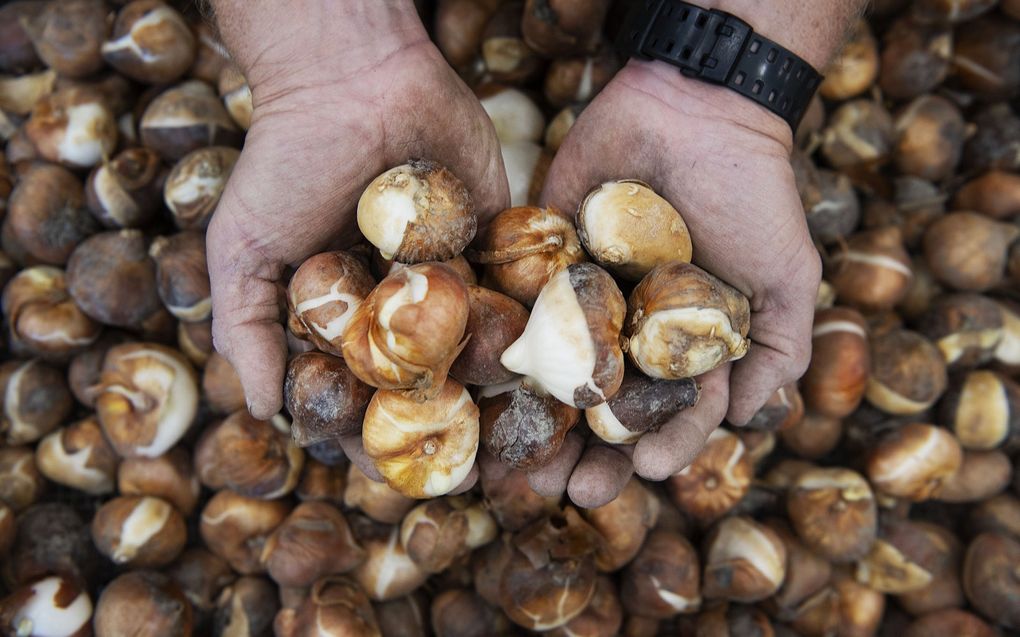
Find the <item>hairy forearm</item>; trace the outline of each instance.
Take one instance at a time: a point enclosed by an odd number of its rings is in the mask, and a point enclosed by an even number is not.
[[[373,0],[368,2],[353,0],[210,0],[215,20],[224,43],[254,85],[265,79],[289,73],[319,75],[326,81],[335,80],[371,66],[401,48],[428,38],[412,0]]]
[[[868,0],[693,0],[695,4],[707,8],[713,8],[728,12],[748,22],[757,32],[789,49],[803,58],[821,72],[844,42],[850,25],[864,10]]]

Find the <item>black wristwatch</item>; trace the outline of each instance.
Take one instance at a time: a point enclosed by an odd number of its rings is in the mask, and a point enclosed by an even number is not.
[[[677,67],[684,75],[727,87],[749,98],[782,118],[795,130],[823,77],[810,64],[777,43],[754,32],[751,26],[739,18],[723,11],[704,9],[680,0],[631,0],[631,7],[617,40],[617,48],[623,58],[634,57],[664,61]]]

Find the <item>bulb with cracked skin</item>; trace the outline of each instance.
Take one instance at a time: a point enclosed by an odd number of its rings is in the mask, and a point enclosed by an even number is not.
[[[214,634],[227,635],[236,628],[242,630],[242,635],[267,635],[272,633],[274,620],[280,608],[280,599],[281,591],[267,578],[255,576],[243,576],[228,584],[213,601],[214,603],[212,619]]]
[[[246,78],[235,64],[227,64],[221,71],[217,80],[217,89],[229,114],[239,127],[247,131],[250,126],[253,110],[252,95],[250,87]]]
[[[939,407],[939,423],[953,432],[963,448],[974,450],[991,450],[1011,442],[1020,436],[1020,386],[1002,374],[989,370],[974,370],[955,380]]]
[[[584,521],[575,509],[568,507],[561,512],[535,522],[516,534],[512,541],[514,550],[500,577],[499,592],[500,605],[514,623],[527,629],[537,631],[547,631],[563,625],[582,613],[594,595],[597,577],[593,554],[599,543],[599,533]]]
[[[767,598],[778,590],[784,580],[786,571],[786,553],[785,546],[773,530],[747,517],[734,516],[725,518],[718,523],[707,538],[702,593],[706,599],[722,599],[749,603]]]
[[[366,239],[379,249],[383,257],[405,263],[449,260],[461,253],[474,236],[477,226],[473,203],[465,185],[445,167],[428,160],[411,160],[408,164],[392,168],[378,177],[367,187],[358,203],[357,218],[359,227]]]
[[[239,150],[224,146],[211,146],[196,149],[186,154],[177,161],[166,177],[163,187],[163,200],[172,213],[174,221],[178,228],[185,230],[202,230],[206,228],[219,202],[220,198],[239,156]]]
[[[162,345],[141,343],[129,343],[115,346],[108,351],[97,391],[96,406],[97,415],[110,442],[122,457],[154,457],[165,453],[183,436],[191,425],[197,412],[199,394],[194,370],[183,355]]]
[[[959,443],[953,435],[943,428],[919,423],[908,423],[882,438],[872,450],[867,462],[867,475],[874,488],[881,493],[914,501],[922,501],[931,497],[944,481],[958,470],[962,461],[962,451]]]
[[[843,170],[875,162],[885,157],[891,151],[894,140],[894,126],[892,117],[881,103],[863,97],[842,104],[829,118],[829,124],[822,134],[821,153],[836,170]]]
[[[572,264],[587,260],[573,223],[568,216],[554,208],[543,208],[532,206],[520,206],[505,210],[490,221],[482,249],[468,255],[472,260],[485,265],[485,274],[495,288],[529,307],[533,306],[540,292],[556,272]]]
[[[474,462],[479,440],[479,411],[465,388],[454,380],[447,380],[436,397],[420,403],[397,391],[378,390],[369,404],[363,424],[362,437],[365,451],[389,486],[408,497],[423,498],[444,495],[459,485],[467,476]]]
[[[625,309],[623,297],[610,275],[593,263],[572,264],[553,275],[537,299],[524,331],[520,338],[505,350],[500,360],[508,370],[527,376],[531,385],[570,406],[583,409],[603,403],[614,395],[622,383],[624,368],[623,354],[619,344]]]
[[[143,145],[154,150],[165,160],[176,162],[192,151],[211,146],[239,146],[242,138],[242,133],[228,114],[212,87],[199,80],[188,80],[171,87],[161,93],[150,102],[142,115],[139,125],[139,134]]]
[[[877,532],[878,514],[875,499],[870,487],[864,477],[850,469],[834,468],[813,468],[802,472],[794,481],[787,493],[787,511],[793,526],[802,541],[810,548],[835,563],[852,562],[864,556],[871,547]]]
[[[26,133],[42,157],[50,161],[57,162],[74,169],[89,168],[96,165],[112,154],[116,147],[118,132],[114,115],[100,93],[86,87],[68,86],[40,99],[33,107],[31,116],[25,126]]]
[[[342,336],[355,311],[375,287],[375,283],[364,262],[349,252],[335,251],[316,254],[304,261],[291,278],[287,290],[288,314],[288,326],[297,337],[311,341],[320,351],[337,356],[342,356]]]
[[[86,315],[75,305],[68,292],[65,273],[61,269],[50,266],[35,266],[22,270],[9,281],[3,292],[2,302],[3,312],[9,327],[11,348],[18,353],[40,356],[48,359],[63,360],[95,342],[99,337],[102,327]]]
[[[168,236],[155,237],[149,248],[149,254],[156,266],[157,292],[168,311],[181,321],[190,322],[200,322],[210,319],[212,311],[211,295],[204,234],[194,231],[184,231]]]
[[[929,309],[919,320],[919,331],[934,342],[942,354],[950,372],[975,367],[992,359],[1005,334],[1004,317],[999,305],[993,300],[985,296],[971,293],[944,294],[934,300]]]
[[[661,506],[660,499],[638,479],[632,477],[617,497],[603,506],[582,511],[582,515],[603,537],[604,541],[596,550],[596,567],[601,572],[609,573],[620,569],[632,561],[642,548],[649,533],[658,522]]]
[[[91,525],[93,539],[100,552],[117,564],[133,567],[154,567],[165,566],[174,560],[182,551],[187,538],[184,519],[174,507],[162,499],[148,496],[120,496],[103,504],[97,511]]]
[[[891,415],[906,415],[919,414],[932,407],[945,391],[948,382],[945,363],[938,348],[923,336],[910,330],[895,330],[875,337],[871,341],[872,372],[868,380],[866,395],[868,402]]]
[[[698,612],[701,607],[700,567],[698,553],[680,533],[663,529],[654,529],[649,535],[637,556],[624,568],[621,585],[621,600],[628,613],[659,619],[667,619],[678,614],[689,614]]]
[[[196,43],[190,27],[180,13],[160,0],[136,0],[124,6],[118,13],[110,38],[102,46],[101,50],[105,61],[123,74],[135,80],[155,84],[165,84],[175,81],[188,70],[194,60]]]
[[[661,425],[684,409],[693,407],[699,399],[700,389],[693,379],[687,378],[672,380],[650,378],[627,367],[620,388],[615,395],[606,402],[585,410],[585,420],[591,430],[601,439],[612,444],[634,444],[645,432],[658,430]]]
[[[881,524],[879,534],[870,551],[855,564],[854,575],[858,582],[882,593],[903,594],[919,591],[932,584],[935,568],[934,558],[945,549],[945,539],[938,533],[931,533],[926,523],[907,519],[884,518]]]
[[[202,510],[199,525],[200,535],[206,547],[214,553],[227,561],[234,570],[243,575],[251,575],[265,572],[265,568],[260,559],[263,546],[270,535],[287,517],[292,507],[286,500],[262,500],[244,497],[232,491],[224,489],[215,493]]]
[[[255,420],[246,410],[241,410],[206,428],[195,446],[194,459],[196,472],[203,485],[214,490],[228,488],[243,496],[265,499],[275,499],[283,497],[292,491],[299,481],[305,455],[292,439],[287,421],[281,414],[268,421]]]
[[[630,179],[606,182],[588,192],[580,206],[576,218],[579,238],[595,261],[627,280],[638,281],[657,265],[674,261],[690,262],[693,250],[689,231],[679,212],[647,184],[637,180]]]
[[[62,372],[35,359],[26,362],[18,361],[8,361],[0,366],[0,440],[11,446],[34,442],[58,427],[73,410],[73,401]]]
[[[440,263],[425,263],[402,269],[388,276],[358,305],[343,332],[342,351],[346,363],[353,373],[365,383],[386,390],[407,390],[416,400],[426,400],[434,397],[441,391],[451,365],[465,345],[464,336],[469,310],[467,287],[455,270]]]
[[[71,424],[48,435],[41,440],[36,449],[36,463],[40,472],[53,482],[65,485],[92,495],[99,495],[113,492],[119,457],[106,440],[97,421],[93,416]]]
[[[265,566],[270,577],[280,586],[297,587],[311,586],[320,577],[348,572],[357,567],[365,557],[365,553],[355,540],[344,516],[335,506],[321,502],[305,502],[298,505],[267,539],[263,547],[260,559]]]
[[[455,496],[430,500],[418,505],[406,515],[401,523],[400,532],[401,543],[408,555],[420,568],[429,573],[439,573],[448,569],[455,561],[496,538],[499,531],[493,518],[482,503]]]
[[[625,333],[629,357],[641,371],[652,377],[674,379],[693,377],[707,372],[729,361],[741,359],[747,352],[750,344],[747,334],[750,327],[750,307],[748,299],[738,291],[707,272],[689,263],[673,262],[657,266],[649,272],[632,292],[629,300]]]
[[[154,151],[143,147],[126,148],[109,160],[95,167],[87,179],[85,195],[89,211],[107,228],[141,227],[147,224],[159,209],[163,180],[166,174],[159,157]]]
[[[418,566],[416,562],[408,555],[400,541],[400,527],[371,526],[367,533],[356,531],[357,538],[365,550],[365,560],[354,570],[353,577],[369,597],[376,602],[393,600],[411,593],[420,587],[428,578],[429,574]]]
[[[87,637],[92,635],[91,624],[93,606],[90,597],[73,578],[62,575],[51,575],[20,586],[0,601],[0,630],[5,634],[28,637]]]
[[[366,593],[360,585],[346,576],[327,576],[315,582],[310,591],[295,608],[285,608],[277,614],[270,632],[281,637],[307,637],[323,635],[342,635],[352,637],[377,637],[381,635],[376,613]]]
[[[682,511],[703,522],[709,522],[717,519],[733,508],[748,492],[754,470],[752,462],[741,439],[727,430],[719,428],[712,432],[703,448],[693,462],[678,473],[667,478],[667,485],[673,501]]]
[[[566,434],[579,422],[580,414],[579,410],[527,385],[522,385],[512,390],[489,396],[483,392],[479,399],[480,421],[480,438],[487,451],[505,464],[516,469],[529,470],[544,466],[555,457],[562,445]]]

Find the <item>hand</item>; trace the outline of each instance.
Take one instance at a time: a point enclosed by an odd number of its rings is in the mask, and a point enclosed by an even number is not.
[[[777,117],[735,93],[684,78],[675,69],[660,63],[631,61],[582,113],[552,163],[544,189],[543,202],[573,212],[588,189],[613,178],[636,178],[645,181],[680,210],[692,235],[695,263],[741,291],[751,301],[751,349],[745,358],[697,378],[702,390],[700,402],[629,447],[584,442],[582,434],[571,434],[553,463],[530,476],[532,487],[546,496],[566,491],[579,506],[598,506],[614,498],[634,471],[643,478],[661,481],[689,464],[724,417],[733,425],[744,425],[779,387],[800,377],[809,362],[814,302],[821,273],[820,261],[810,239],[789,159],[793,139],[788,126]]]
[[[316,16],[314,12],[276,20],[242,6],[233,17],[218,15],[225,40],[248,77],[253,94],[254,112],[243,150],[208,230],[208,252],[214,312],[213,331],[215,346],[237,369],[253,417],[265,419],[280,411],[287,351],[278,302],[278,288],[284,269],[338,243],[353,243],[356,237],[355,208],[362,191],[375,176],[416,156],[442,162],[466,183],[481,217],[494,215],[510,203],[495,131],[474,95],[451,70],[427,36],[408,1],[404,10],[395,3],[360,6],[350,3],[328,9],[329,16]],[[329,24],[342,25],[350,36],[329,32]],[[228,2],[216,8],[227,13],[238,8]],[[270,12],[286,3],[265,5]]]

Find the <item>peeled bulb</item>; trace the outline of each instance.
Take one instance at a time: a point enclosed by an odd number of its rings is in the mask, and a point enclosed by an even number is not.
[[[623,378],[624,363],[619,341],[625,310],[623,296],[610,275],[593,263],[572,264],[555,274],[539,295],[524,331],[520,338],[504,351],[500,362],[509,370],[530,377],[530,384],[571,406],[582,409],[593,407],[612,397],[619,388]]]
[[[511,201],[511,206],[525,206],[537,201],[544,182],[545,172],[548,168],[549,158],[543,151],[541,146],[534,142],[526,140],[501,142],[501,155],[505,168],[510,189]]]
[[[587,250],[598,263],[628,280],[638,281],[657,265],[673,261],[690,262],[693,250],[689,232],[681,215],[670,203],[641,181],[629,179],[607,182],[589,192],[580,206],[576,220],[579,235]]]
[[[627,331],[629,356],[641,371],[652,377],[674,379],[692,377],[708,372],[726,362],[742,358],[747,352],[750,342],[747,336],[750,325],[750,308],[748,299],[735,289],[692,264],[676,262],[658,266],[649,273],[634,290],[629,301]]]
[[[481,96],[479,101],[493,123],[500,143],[507,143],[521,141],[539,142],[544,132],[545,122],[541,111],[532,99],[520,90],[513,88],[498,88]]]
[[[345,361],[353,373],[365,383],[383,389],[404,389],[412,391],[417,399],[433,398],[441,389],[451,365],[464,346],[463,339],[468,317],[468,296],[466,284],[452,268],[439,263],[426,263],[398,270],[382,281],[355,310],[343,333],[342,351]]]
[[[365,451],[390,487],[406,496],[416,498],[434,497],[448,493],[465,479],[474,463],[479,441],[479,411],[465,388],[454,380],[447,380],[436,397],[425,402],[417,402],[399,392],[378,390],[369,405],[363,424],[362,437]]]
[[[466,186],[445,167],[428,160],[413,160],[409,163],[388,170],[370,183],[358,203],[357,218],[359,227],[366,239],[379,249],[383,257],[405,263],[448,260],[460,254],[474,236],[477,224],[472,202]]]

